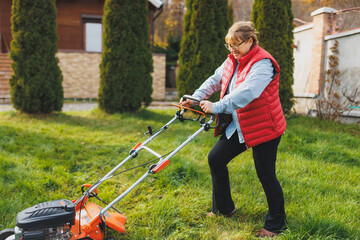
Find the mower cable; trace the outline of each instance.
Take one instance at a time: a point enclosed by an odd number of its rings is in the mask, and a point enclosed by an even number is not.
[[[147,165],[168,155],[174,151],[174,150],[171,151],[165,154],[158,158],[154,159],[150,161],[139,165],[122,171],[118,173],[114,174],[106,179],[104,180],[107,180],[113,177],[121,174],[134,169]],[[127,148],[124,148],[120,149],[118,154],[106,163],[102,165],[102,167],[98,169],[92,174],[83,181],[85,181],[101,170],[107,165],[121,154]],[[99,196],[94,195],[98,200],[107,205],[109,205],[108,204],[98,197]],[[114,207],[110,207],[113,209],[121,214],[121,212]],[[88,189],[85,193],[86,195],[90,196],[89,191]],[[81,210],[79,213],[79,221],[81,221]],[[81,233],[80,223],[79,226],[79,233]],[[102,222],[107,221],[106,220],[101,218],[101,220]],[[82,204],[79,206],[82,206],[83,202],[84,199],[83,199],[80,204]],[[143,136],[136,141],[133,142],[138,142]],[[96,184],[100,181],[98,181],[94,184]]]
[[[105,163],[96,170],[85,179],[82,181],[85,182],[101,170],[120,155],[122,153],[127,149],[134,145],[134,143],[138,142],[147,134],[145,133],[144,135],[139,138],[135,141],[134,141],[129,145],[126,147],[121,148],[118,150],[118,154],[111,159],[107,162]],[[158,158],[156,159],[151,161],[147,163],[145,163],[139,166],[137,166],[133,168],[126,170],[125,170],[121,172],[116,174],[109,177],[108,178],[108,179],[114,176],[118,175],[122,173],[147,164],[157,160]],[[93,185],[97,184],[101,180],[97,180]],[[165,156],[171,153],[172,151],[164,155]],[[75,189],[75,188],[70,192],[71,194]]]
[[[80,205],[81,203],[79,213],[79,236],[81,233],[81,214],[82,210],[81,209],[83,206],[84,198],[82,199]],[[88,190],[87,193],[89,196]]]
[[[103,203],[103,204],[108,205],[109,205],[109,204],[96,195],[94,197]],[[121,214],[123,214],[123,213],[119,211],[119,210],[114,207],[111,207],[112,209]],[[103,219],[102,221],[104,221]]]
[[[114,160],[122,153],[127,149],[134,145],[136,143],[140,141],[147,133],[143,133],[145,134],[139,138],[126,147],[121,148],[118,150],[118,154],[111,159],[107,162],[101,166],[93,173],[84,180],[82,181],[84,182],[91,178],[93,176]],[[107,178],[108,179],[110,179],[112,177],[120,174],[131,170],[145,165],[153,162],[161,158],[158,158],[153,160],[135,167],[128,169],[113,175]],[[173,150],[167,153],[160,157],[168,156],[167,155],[174,151],[175,150]],[[158,130],[155,134],[159,132],[161,130]],[[94,185],[100,181],[97,181],[93,186]]]
[[[146,136],[146,132],[144,135],[139,138],[135,141],[132,142],[129,146],[120,148],[118,151],[118,154],[111,159],[107,162],[101,166],[96,170],[89,176],[85,179],[82,181],[85,182],[101,170],[111,162],[115,159],[122,153],[127,149],[144,137],[145,134]],[[72,195],[76,188],[73,188],[70,192],[71,196]],[[81,221],[81,210],[79,213],[79,221]],[[81,233],[80,223],[79,226],[79,233]],[[83,204],[83,199],[80,204],[81,204],[80,206],[84,205]],[[84,193],[87,194],[89,196],[91,195],[86,191],[88,193]],[[99,182],[99,180],[95,183],[95,184]]]
[[[85,182],[101,170],[103,170],[104,167],[108,165],[110,165],[108,164],[114,160],[127,149],[132,146],[133,146],[133,144],[140,141],[144,136],[142,136],[139,138],[135,141],[134,141],[129,145],[125,147],[123,147],[118,150],[118,154],[116,155],[111,159],[107,162],[105,163],[101,166],[93,173],[84,180],[83,181]]]
[[[96,174],[101,170],[105,168],[104,167],[108,165],[127,149],[134,145],[134,144],[138,142],[143,138],[146,133],[144,135],[140,137],[136,140],[129,144],[128,146],[120,148],[118,151],[118,154],[116,155],[111,159],[105,163],[98,167],[98,169],[96,170],[86,178],[81,182],[85,182]],[[68,195],[73,193],[77,188],[73,188]],[[100,181],[96,181],[97,184]],[[81,185],[83,185],[82,183]]]
[[[85,182],[101,170],[111,162],[114,160],[127,149],[134,145],[136,143],[140,141],[143,137],[147,135],[147,134],[152,135],[156,134],[162,130],[163,129],[160,129],[154,133],[153,134],[150,126],[147,127],[149,131],[145,133],[140,137],[136,140],[134,141],[126,147],[123,147],[118,150],[118,154],[111,159],[107,162],[101,166],[91,174],[85,179],[82,181]],[[118,175],[122,173],[145,165],[153,162],[161,158],[158,158],[151,161],[135,167],[133,168],[128,169],[113,175],[108,178],[108,179],[114,176]],[[201,116],[200,114],[199,117],[197,119],[193,119],[183,118],[182,122],[183,121],[186,120],[195,121],[199,121],[199,120]],[[160,157],[162,157],[166,156],[175,150],[172,150],[172,151]],[[163,128],[167,129],[167,125]],[[98,183],[99,181],[95,182]]]
[[[113,177],[121,174],[134,169],[147,165],[156,161],[172,153],[175,149],[163,155],[162,156],[147,162],[139,165],[122,171],[117,173],[110,176],[106,179],[104,181],[109,179]],[[107,203],[100,198],[96,195],[92,195],[95,197],[100,201],[105,204],[108,205],[108,203]],[[112,209],[121,214],[122,214],[119,210],[114,207],[111,207]],[[106,218],[102,219],[100,215],[100,218],[103,223],[107,222],[106,221]],[[79,221],[81,221],[81,210],[79,213]],[[89,196],[91,195],[87,192],[90,190],[88,190],[84,193]],[[79,233],[81,233],[80,223],[79,226]],[[80,206],[82,206],[83,202],[84,199],[83,199]],[[99,181],[95,183],[95,184],[99,182]]]
[[[109,176],[108,180],[109,179],[113,177],[121,174],[128,171],[144,166],[145,166],[158,160],[161,158],[162,158],[172,153],[174,150],[171,151],[163,155],[162,156],[147,162],[131,168],[127,169],[112,175],[113,176]]]

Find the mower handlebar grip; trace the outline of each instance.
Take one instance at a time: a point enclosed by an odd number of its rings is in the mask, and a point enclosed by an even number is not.
[[[187,99],[200,103],[202,100],[198,98],[194,97],[190,95],[183,95],[182,99],[185,101]],[[212,121],[216,120],[215,119],[215,117],[216,115],[212,113],[211,115],[210,113]]]
[[[182,99],[185,101],[187,99],[192,100],[192,101],[200,103],[201,101],[201,99],[194,97],[190,95],[183,95]]]

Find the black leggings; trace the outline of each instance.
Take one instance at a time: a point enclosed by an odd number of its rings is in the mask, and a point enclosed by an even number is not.
[[[268,211],[265,222],[264,228],[269,231],[275,232],[280,231],[285,227],[285,215],[283,191],[276,177],[275,168],[277,149],[281,137],[279,137],[270,141],[263,143],[252,148],[256,171],[259,179],[265,192],[268,204]],[[228,170],[227,165],[234,157],[246,150],[245,144],[240,144],[238,138],[237,132],[235,132],[231,138],[227,139],[224,133],[210,152],[208,156],[208,161],[210,168],[212,178],[213,188],[212,200],[213,202],[212,211],[226,215],[232,212],[235,208],[231,195]]]

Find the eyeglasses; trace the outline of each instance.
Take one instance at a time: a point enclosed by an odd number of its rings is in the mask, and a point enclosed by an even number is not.
[[[242,41],[241,43],[237,45],[233,45],[226,43],[224,45],[227,50],[231,51],[231,49],[235,49],[239,48],[241,44],[245,42],[246,41]]]

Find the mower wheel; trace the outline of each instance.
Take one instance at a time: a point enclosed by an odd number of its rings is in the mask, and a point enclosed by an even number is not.
[[[0,240],[5,240],[10,236],[15,234],[14,229],[8,228],[6,229],[5,229],[1,231],[0,232]]]

